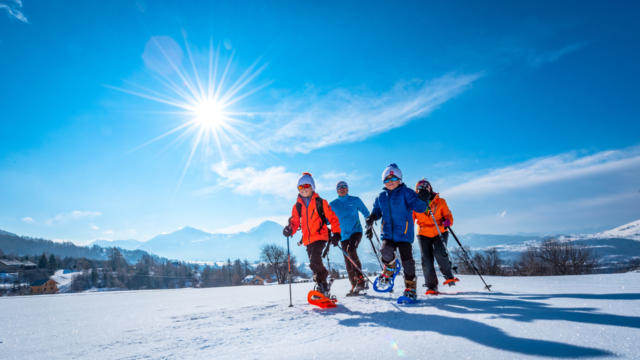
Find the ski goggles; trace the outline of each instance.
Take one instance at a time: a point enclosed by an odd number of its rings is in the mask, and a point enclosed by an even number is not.
[[[392,181],[396,181],[401,180],[398,177],[394,176],[390,177],[387,178],[383,180],[385,181],[383,181],[385,184],[390,182]]]
[[[300,184],[302,185],[298,185],[298,190],[308,189],[311,188],[311,184]]]

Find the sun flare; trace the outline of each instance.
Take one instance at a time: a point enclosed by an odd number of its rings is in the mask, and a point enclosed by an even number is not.
[[[150,54],[145,60],[149,60],[153,70],[160,70],[153,76],[159,81],[160,87],[145,87],[133,84],[139,90],[110,87],[114,89],[173,107],[178,111],[167,111],[166,115],[179,116],[183,119],[183,123],[133,149],[136,150],[171,135],[178,135],[170,145],[182,143],[185,138],[191,137],[191,145],[178,183],[179,187],[196,154],[201,154],[205,164],[215,160],[225,162],[226,158],[224,149],[245,149],[250,152],[261,148],[259,144],[245,135],[247,128],[253,127],[250,121],[257,113],[237,110],[238,103],[268,85],[268,83],[248,88],[251,83],[265,68],[266,64],[259,66],[257,60],[238,76],[233,76],[232,63],[234,52],[230,53],[226,65],[220,64],[220,45],[215,51],[211,42],[208,54],[202,63],[195,60],[185,36],[185,49],[191,70],[181,64],[182,48],[171,39],[166,37],[154,37],[148,42]]]

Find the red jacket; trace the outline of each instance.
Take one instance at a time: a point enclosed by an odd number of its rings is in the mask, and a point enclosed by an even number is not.
[[[453,225],[453,217],[444,199],[439,197],[437,193],[434,198],[430,201],[429,206],[435,217],[435,218],[439,225],[440,232],[443,233],[448,230],[442,226],[442,219],[444,218],[448,219]],[[430,237],[438,237],[438,232],[434,224],[433,219],[429,213],[421,213],[413,212],[413,221],[419,225],[419,235]]]
[[[300,227],[302,230],[302,243],[306,246],[315,241],[329,241],[329,231],[326,224],[323,224],[322,220],[317,210],[317,201],[318,195],[314,192],[307,208],[302,197],[298,195],[297,203],[301,204],[300,208],[301,210],[299,214],[295,203],[292,210],[292,215],[290,219],[290,226],[294,235]],[[331,231],[334,233],[340,233],[341,231],[338,218],[326,200],[322,199],[322,203],[325,217],[331,225]]]

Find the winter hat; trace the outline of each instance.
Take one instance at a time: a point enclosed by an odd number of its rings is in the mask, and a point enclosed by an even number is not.
[[[344,181],[339,181],[336,186],[336,189],[340,189],[338,188],[344,187],[348,188],[348,184]]]
[[[393,163],[386,167],[382,174],[382,181],[384,181],[388,176],[393,175],[399,178],[400,179],[402,179],[402,173],[397,164]]]
[[[307,184],[311,185],[312,190],[315,191],[315,183],[313,179],[311,174],[307,172],[304,172],[298,181],[298,186],[302,185]]]

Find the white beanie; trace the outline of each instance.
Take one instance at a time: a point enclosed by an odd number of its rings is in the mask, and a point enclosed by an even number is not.
[[[394,175],[400,179],[402,179],[402,173],[397,164],[393,163],[392,163],[385,168],[382,174],[382,181],[384,181],[388,176],[393,175]]]
[[[312,190],[315,191],[315,183],[313,179],[311,174],[307,172],[304,172],[302,176],[299,178],[298,182],[298,186],[302,185],[307,184],[311,185]]]

